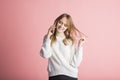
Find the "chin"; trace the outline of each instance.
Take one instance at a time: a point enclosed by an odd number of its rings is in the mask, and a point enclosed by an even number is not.
[[[64,33],[64,31],[62,30],[58,30],[59,33]]]

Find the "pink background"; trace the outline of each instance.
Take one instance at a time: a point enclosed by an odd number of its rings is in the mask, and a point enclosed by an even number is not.
[[[84,52],[83,61],[80,66],[79,69],[79,80],[120,80],[120,35],[119,37],[120,31],[120,0],[0,0],[0,80],[46,80],[48,79],[47,70],[46,71],[47,65],[47,59],[43,59],[39,54],[40,49],[42,44],[43,37],[47,32],[49,26],[53,24],[54,19],[58,16],[63,13],[67,13],[71,15],[73,19],[74,23],[77,27],[77,28],[88,36],[87,42],[84,45]]]

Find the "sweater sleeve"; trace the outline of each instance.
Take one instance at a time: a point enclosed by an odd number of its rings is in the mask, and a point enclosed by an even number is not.
[[[79,67],[80,64],[83,58],[83,47],[82,46],[75,48],[75,45],[74,47],[73,45],[72,50],[73,55],[71,60],[70,65],[74,67]]]
[[[47,36],[46,34],[44,37],[42,46],[40,51],[40,55],[44,58],[48,58],[52,55],[51,50],[51,46],[50,45],[51,41]]]

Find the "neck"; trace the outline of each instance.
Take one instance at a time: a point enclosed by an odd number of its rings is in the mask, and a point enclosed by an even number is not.
[[[57,32],[56,36],[65,37],[65,34],[63,33]]]

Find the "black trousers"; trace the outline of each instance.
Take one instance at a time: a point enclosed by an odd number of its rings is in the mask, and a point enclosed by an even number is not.
[[[63,75],[58,75],[50,77],[49,76],[49,80],[78,80],[78,78],[74,78],[69,76]]]

